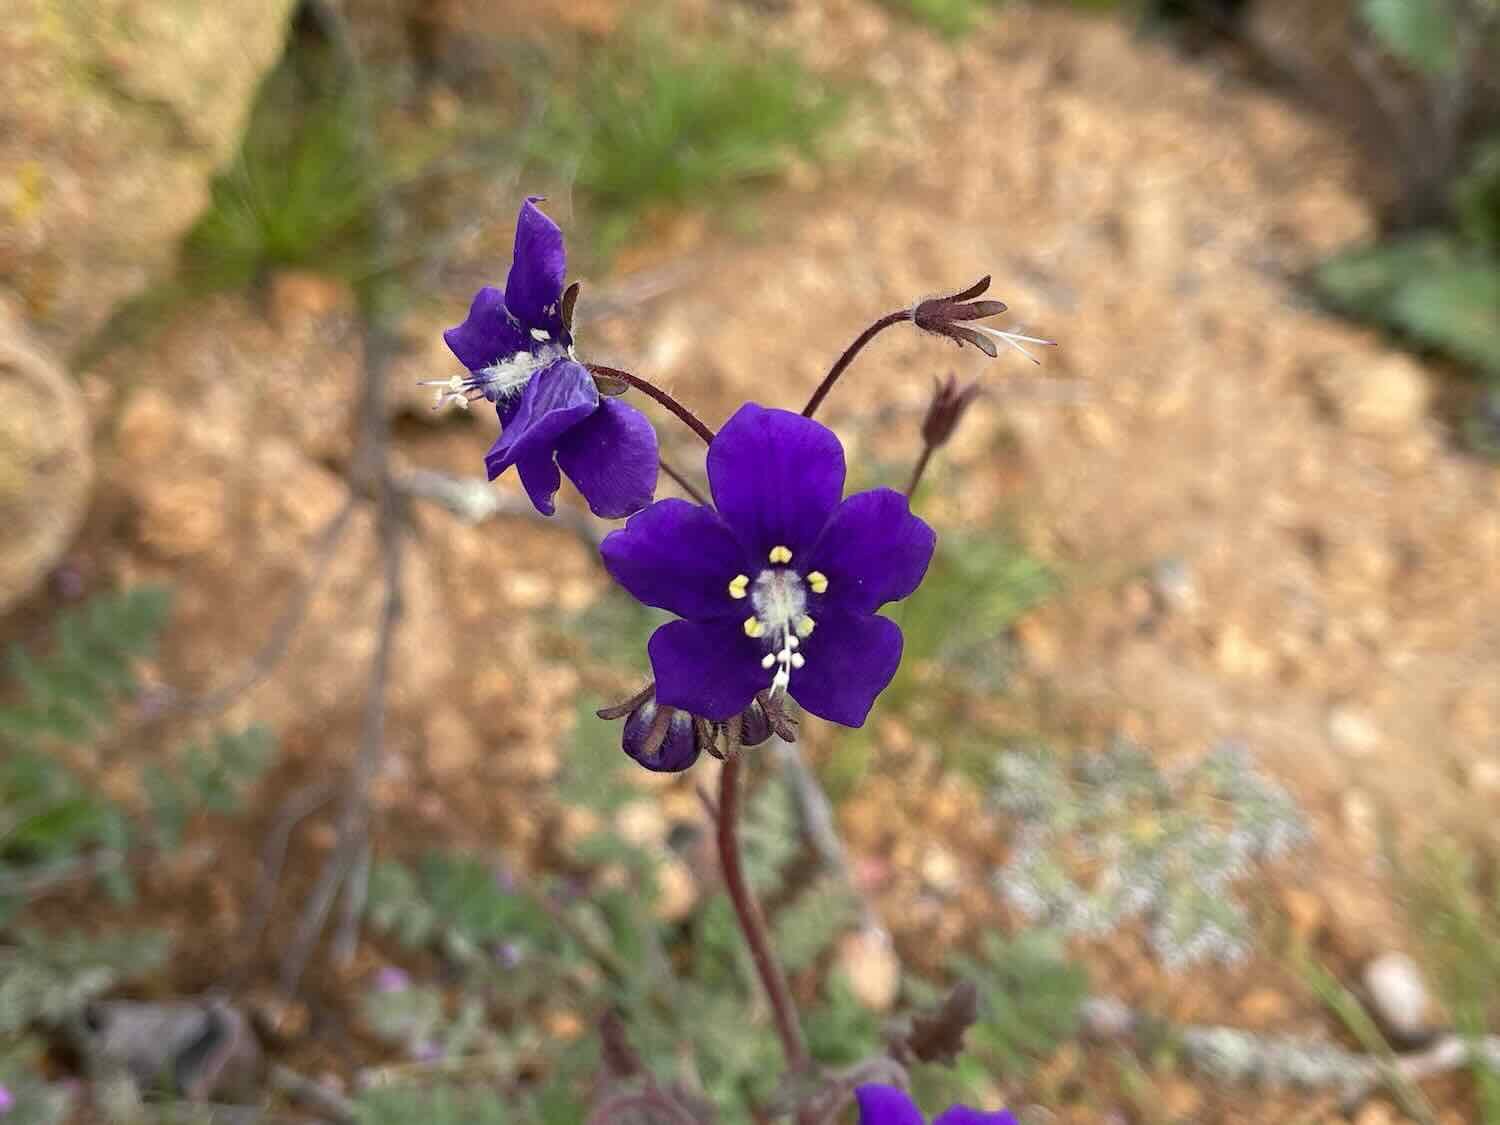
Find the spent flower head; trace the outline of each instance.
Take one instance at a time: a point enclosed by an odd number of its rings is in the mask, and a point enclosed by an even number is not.
[[[849,727],[861,727],[877,695],[889,684],[901,660],[901,629],[875,611],[914,592],[925,574],[936,544],[933,529],[910,512],[905,496],[886,488],[843,497],[846,458],[834,432],[798,414],[747,403],[720,430],[708,449],[707,470],[714,507],[673,499],[659,500],[605,539],[601,549],[608,572],[638,600],[683,618],[657,628],[647,647],[655,677],[656,702],[720,723],[741,715],[762,692],[788,694],[810,713]]]
[[[859,1112],[858,1125],[925,1125],[925,1117],[908,1094],[898,1087],[868,1083],[855,1089]],[[1018,1125],[1016,1118],[1008,1111],[986,1112],[955,1104],[933,1119],[932,1125]]]
[[[484,459],[491,481],[514,465],[533,504],[543,515],[553,515],[562,472],[569,476],[596,515],[616,519],[643,508],[654,495],[658,465],[657,433],[643,414],[616,398],[602,396],[591,373],[574,357],[571,310],[578,291],[576,283],[565,290],[566,256],[561,229],[535,205],[541,197],[528,197],[517,220],[513,259],[504,290],[487,285],[476,294],[466,321],[444,333],[445,342],[469,373],[438,382],[438,403],[466,404],[483,398],[495,404],[502,431]]]
[[[1045,346],[1055,346],[1055,341],[971,323],[1000,315],[1008,309],[1002,301],[977,299],[988,290],[991,279],[987,274],[968,288],[952,294],[924,299],[912,310],[912,319],[919,328],[952,339],[961,346],[966,343],[978,348],[991,358],[998,357],[998,343],[1015,349],[1035,363],[1041,362],[1023,346],[1028,343]]]

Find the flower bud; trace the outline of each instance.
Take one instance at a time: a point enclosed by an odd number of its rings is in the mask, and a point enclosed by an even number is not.
[[[645,768],[654,772],[679,772],[691,766],[699,758],[700,746],[693,718],[690,714],[668,707],[659,707],[652,696],[641,703],[627,716],[622,737],[622,747],[627,754]]]
[[[980,385],[976,381],[960,388],[955,376],[950,374],[944,379],[935,380],[934,391],[921,427],[922,439],[928,448],[936,449],[947,443],[970,406],[980,393]]]

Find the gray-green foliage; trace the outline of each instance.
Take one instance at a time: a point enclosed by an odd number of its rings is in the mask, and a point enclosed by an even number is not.
[[[1459,21],[1455,0],[1363,0],[1361,10],[1364,20],[1382,47],[1408,64],[1429,75],[1443,75],[1452,71],[1457,62],[1459,43]]]
[[[36,654],[16,647],[9,658],[16,689],[13,701],[0,708],[0,926],[27,898],[30,889],[74,868],[90,849],[103,850],[97,873],[110,891],[122,897],[131,891],[126,854],[141,842],[175,848],[186,819],[198,811],[232,812],[269,763],[276,745],[264,728],[215,732],[206,744],[190,746],[167,762],[145,765],[141,779],[150,799],[147,809],[136,811],[111,798],[57,753],[59,746],[85,746],[109,729],[117,710],[138,688],[137,666],[153,653],[168,616],[170,600],[165,590],[143,586],[115,594],[102,594],[56,616],[50,642]]]
[[[1445,233],[1427,233],[1349,251],[1321,266],[1316,278],[1323,295],[1348,314],[1390,326],[1421,345],[1449,355],[1500,381],[1500,319],[1494,312],[1500,305],[1500,257],[1466,240]],[[1500,199],[1500,171],[1497,167],[1495,184],[1487,188],[1475,181],[1475,197],[1489,190]],[[1481,209],[1476,205],[1473,226],[1479,227]]]
[[[662,1080],[685,1077],[730,1115],[739,1112],[747,1094],[766,1097],[781,1054],[729,902],[721,895],[710,897],[682,921],[665,923],[655,915],[655,874],[664,853],[629,841],[613,827],[613,814],[641,794],[626,775],[633,766],[618,748],[619,729],[587,716],[581,721],[558,788],[563,797],[597,814],[597,830],[568,848],[577,877],[572,884],[515,885],[481,858],[432,855],[415,867],[389,862],[377,865],[370,887],[370,920],[376,929],[413,948],[440,953],[462,976],[462,1004],[419,984],[372,995],[366,1014],[391,1041],[450,1058],[468,1053],[502,1076],[523,1059],[542,1066],[546,1080],[511,1103],[518,1121],[575,1122],[597,1061],[594,1035],[563,1045],[538,1023],[539,1009],[565,1007],[592,1022],[607,1007],[622,1013],[634,1046]],[[763,896],[781,955],[793,969],[813,970],[857,916],[848,890],[828,877],[797,885],[786,878],[799,866],[800,837],[793,807],[778,780],[770,779],[748,796],[743,819],[747,870]],[[820,1057],[831,1063],[849,1061],[879,1044],[876,1024],[835,978],[808,1012],[809,1036]],[[475,1023],[476,1003],[483,1006],[483,1023]]]
[[[0,937],[0,1036],[14,1034],[34,1025],[56,1027],[81,1010],[86,1003],[121,983],[144,975],[162,965],[170,945],[166,936],[158,933],[114,934],[95,938],[78,932],[58,934],[21,929],[8,938]]]
[[[1403,230],[1380,242],[1341,253],[1318,269],[1313,281],[1324,298],[1344,314],[1389,328],[1416,345],[1451,358],[1489,379],[1491,388],[1465,427],[1477,448],[1496,451],[1495,416],[1500,416],[1500,249],[1500,137],[1492,126],[1500,106],[1495,88],[1483,78],[1500,67],[1500,5],[1493,0],[1362,0],[1360,11],[1372,39],[1408,72],[1409,95],[1397,100],[1399,119],[1390,122],[1396,137],[1417,138],[1417,143],[1391,146],[1404,187],[1395,209]],[[1414,214],[1426,227],[1413,234],[1407,227]]]
[[[783,174],[794,156],[816,156],[820,140],[841,115],[842,99],[828,83],[810,73],[794,55],[722,36],[687,44],[664,28],[648,22],[615,38],[590,58],[575,85],[556,91],[546,128],[540,131],[537,154],[568,174],[599,212],[601,240],[606,249],[623,240],[646,207],[721,200],[734,187]]]
[[[45,740],[77,742],[97,732],[119,702],[136,689],[136,664],[152,655],[170,609],[170,595],[161,588],[142,586],[116,594],[93,597],[81,606],[60,612],[52,624],[55,641],[48,656],[38,658],[17,645],[9,654],[9,671],[23,692],[15,702],[0,708],[0,738],[30,746]]]
[[[1257,771],[1245,747],[1227,743],[1182,770],[1166,774],[1142,749],[1121,740],[1099,754],[1086,755],[1071,771],[1053,756],[1040,751],[1004,753],[998,760],[993,800],[1018,821],[1012,856],[998,874],[998,885],[1009,902],[1027,916],[1072,934],[1104,935],[1135,916],[1147,916],[1151,946],[1166,967],[1175,969],[1208,958],[1231,962],[1248,952],[1248,920],[1229,888],[1257,862],[1282,855],[1306,837],[1306,823],[1289,792]]]

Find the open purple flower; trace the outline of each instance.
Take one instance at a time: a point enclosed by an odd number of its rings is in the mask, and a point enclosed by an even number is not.
[[[856,1098],[859,1110],[859,1125],[925,1125],[925,1117],[905,1091],[893,1086],[869,1084],[856,1088]],[[931,1125],[1017,1125],[1017,1119],[1009,1111],[985,1112],[956,1104],[937,1116]]]
[[[540,197],[527,198],[517,221],[513,259],[504,291],[487,285],[476,294],[466,321],[444,333],[446,343],[469,373],[440,383],[439,402],[455,401],[463,405],[483,397],[495,404],[503,430],[485,458],[491,481],[514,465],[537,511],[553,515],[562,471],[574,482],[595,514],[608,518],[623,517],[651,502],[658,474],[658,446],[654,428],[643,414],[615,398],[602,398],[589,371],[574,358],[571,325],[571,292],[564,295],[566,257],[561,228],[534,205]]]
[[[607,570],[635,599],[684,618],[659,627],[648,642],[658,703],[720,722],[742,713],[758,692],[785,690],[808,712],[847,726],[861,727],[876,696],[889,684],[901,660],[901,629],[875,612],[885,603],[909,596],[923,579],[936,543],[933,530],[911,513],[904,495],[884,488],[842,498],[845,479],[844,451],[833,431],[798,414],[747,403],[722,428],[708,449],[707,470],[715,508],[672,499],[658,501],[606,538],[601,549]]]

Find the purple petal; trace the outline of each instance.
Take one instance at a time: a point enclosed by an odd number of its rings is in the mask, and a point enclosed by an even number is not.
[[[598,392],[588,371],[573,360],[562,358],[534,374],[525,387],[513,415],[486,456],[486,464],[491,481],[519,460],[535,458],[544,452],[550,456],[564,433],[594,412],[600,402]]]
[[[544,450],[533,455],[521,458],[516,464],[517,471],[523,486],[537,511],[545,516],[555,515],[555,496],[561,485],[561,475],[553,454],[550,450]]]
[[[558,445],[558,463],[587,501],[593,514],[605,518],[621,518],[642,509],[652,502],[657,480],[659,463],[657,433],[648,418],[638,410],[616,398],[605,398],[591,415],[568,431]]]
[[[859,1125],[924,1125],[923,1115],[906,1092],[896,1087],[884,1085],[868,1084],[857,1088],[855,1094],[859,1110]]]
[[[566,269],[566,257],[562,232],[558,225],[534,205],[541,197],[529,197],[522,206],[517,221],[513,258],[506,285],[504,301],[511,314],[526,328],[546,331],[555,341],[563,333],[560,306]]]
[[[787,546],[795,555],[812,547],[842,495],[845,473],[844,451],[834,433],[820,424],[792,412],[746,403],[723,425],[707,452],[707,471],[716,507],[755,557],[763,559],[774,546]]]
[[[870,614],[888,602],[906,597],[915,590],[923,579],[935,549],[936,533],[923,521],[910,512],[907,497],[891,489],[878,489],[850,496],[835,510],[816,546],[810,551],[805,572],[820,571],[829,579],[825,601],[853,613]]]
[[[931,1125],[1018,1125],[1017,1120],[1013,1114],[1008,1111],[985,1112],[959,1105],[955,1105],[936,1117]]]
[[[862,726],[876,697],[890,683],[900,663],[904,639],[898,626],[884,617],[857,615],[829,607],[817,612],[814,631],[800,643],[805,665],[792,673],[788,690],[797,703],[814,715],[850,727]]]
[[[658,704],[675,707],[711,720],[724,721],[745,709],[758,691],[768,687],[769,675],[761,666],[762,647],[743,633],[742,623],[731,619],[711,622],[674,621],[659,627],[647,645],[655,679]]]
[[[736,600],[729,594],[729,584],[737,575],[748,573],[743,548],[722,519],[710,509],[675,497],[659,501],[631,517],[625,527],[608,534],[601,547],[604,565],[613,578],[640,602],[698,621],[732,617],[743,638],[743,619],[749,615],[746,600]]]
[[[467,318],[463,323],[445,331],[444,339],[452,352],[470,372],[476,372],[520,351],[529,349],[530,343],[523,332],[505,312],[505,295],[495,287],[485,286],[475,295]]]

